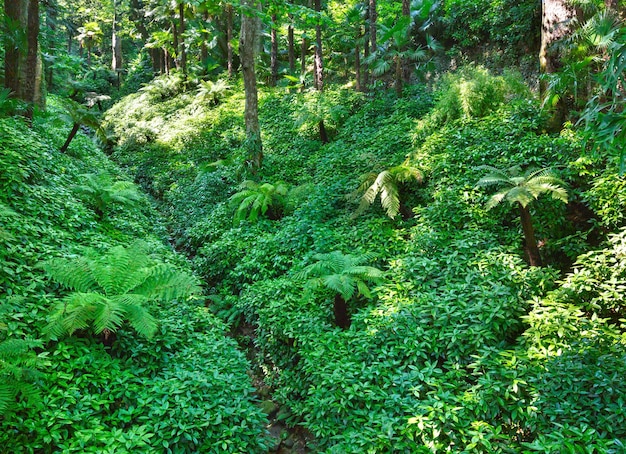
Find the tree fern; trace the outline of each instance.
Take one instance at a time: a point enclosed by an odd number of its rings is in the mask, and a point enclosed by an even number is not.
[[[524,233],[526,249],[531,266],[541,266],[541,259],[534,233],[530,212],[528,205],[542,194],[549,194],[555,199],[567,203],[568,198],[566,190],[562,187],[564,183],[554,175],[550,169],[530,170],[523,172],[518,165],[505,170],[500,169],[490,166],[480,166],[489,172],[477,182],[477,186],[486,187],[494,186],[502,188],[490,197],[486,205],[488,211],[506,200],[512,205],[516,204],[519,206],[522,228]]]
[[[169,301],[180,298],[185,298],[199,291],[198,282],[194,277],[155,260],[148,255],[148,246],[142,242],[136,242],[127,247],[113,247],[105,255],[97,255],[94,251],[90,251],[84,256],[71,259],[53,259],[43,265],[44,269],[53,280],[74,291],[57,303],[53,309],[46,331],[50,337],[57,337],[77,331],[92,328],[95,334],[114,332],[126,321],[140,334],[146,337],[153,336],[157,328],[157,322],[145,306],[154,301]]]
[[[362,176],[360,185],[355,194],[361,194],[359,206],[353,216],[355,217],[361,214],[374,203],[377,197],[380,196],[381,204],[387,215],[393,219],[400,211],[401,204],[400,199],[400,186],[412,181],[421,182],[423,179],[423,174],[419,169],[406,163],[384,170],[379,173],[371,172]]]
[[[127,207],[135,207],[144,199],[135,184],[129,181],[114,181],[111,175],[105,171],[97,174],[84,174],[80,176],[83,180],[82,184],[74,186],[74,191],[81,196],[94,210],[99,218],[103,218],[107,210],[111,205],[116,204]]]
[[[330,290],[335,294],[334,307],[335,321],[338,326],[346,329],[350,324],[350,319],[348,315],[346,302],[351,300],[357,294],[369,299],[373,296],[367,284],[378,284],[384,280],[384,272],[376,268],[362,264],[373,259],[373,255],[365,254],[357,256],[343,253],[339,251],[335,251],[325,254],[316,254],[312,257],[317,261],[296,274],[296,278],[308,279],[305,285],[305,297],[310,298],[315,289],[324,288]]]
[[[258,183],[251,180],[246,180],[240,186],[240,191],[230,197],[230,204],[237,207],[234,216],[234,224],[236,225],[246,218],[252,222],[256,222],[260,217],[268,215],[271,218],[279,218],[285,205],[289,187],[286,183],[279,181],[273,184],[269,183]]]
[[[38,357],[33,348],[41,346],[39,341],[13,338],[8,338],[0,341],[0,415],[4,415],[13,409],[18,396],[31,402],[38,400],[40,393],[36,381],[39,374],[38,369],[46,364],[43,355]],[[0,332],[7,330],[7,325],[0,322]]]

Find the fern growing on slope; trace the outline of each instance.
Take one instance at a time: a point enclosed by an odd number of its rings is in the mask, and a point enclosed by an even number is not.
[[[46,332],[51,337],[56,337],[92,327],[95,334],[103,334],[106,339],[110,333],[114,332],[127,320],[139,334],[148,338],[153,336],[157,329],[157,320],[151,315],[146,306],[153,301],[168,301],[187,297],[199,291],[198,283],[195,278],[168,265],[155,260],[148,255],[148,247],[146,243],[138,241],[125,248],[121,246],[111,248],[105,255],[99,256],[93,251],[84,256],[71,259],[54,259],[44,263],[44,269],[54,281],[73,291],[54,306]]]
[[[415,167],[406,163],[384,170],[380,173],[372,172],[366,174],[361,177],[361,184],[355,193],[351,194],[351,197],[362,193],[359,205],[353,217],[356,217],[363,213],[373,203],[380,194],[381,205],[389,218],[393,219],[398,215],[401,210],[400,189],[402,185],[414,180],[420,184],[423,180],[423,175],[421,171]]]
[[[85,199],[85,200],[95,211],[99,219],[103,219],[107,209],[113,204],[118,204],[127,207],[135,207],[142,200],[142,196],[135,184],[129,181],[113,181],[112,176],[106,172],[102,172],[97,174],[85,174],[80,176],[84,179],[83,184],[74,186],[74,191]]]
[[[367,284],[381,284],[384,280],[384,272],[374,267],[363,264],[375,257],[370,254],[358,255],[344,254],[340,251],[333,251],[325,254],[316,254],[312,257],[317,261],[296,274],[296,278],[308,278],[305,288],[305,294],[308,298],[314,290],[321,288],[328,289],[334,293],[334,300],[333,307],[336,324],[343,329],[347,329],[352,324],[348,312],[347,303],[357,294],[369,299],[373,297]]]

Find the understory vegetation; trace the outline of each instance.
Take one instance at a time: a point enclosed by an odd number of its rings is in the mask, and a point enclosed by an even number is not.
[[[0,5],[3,36],[0,99],[0,453],[231,453],[235,454],[626,453],[626,57],[625,1],[549,0],[554,20],[566,15],[561,36],[550,36],[537,1],[489,0],[328,2],[180,1],[21,0]],[[22,80],[43,75],[47,95]],[[43,19],[40,36],[22,23]]]
[[[345,114],[327,118],[332,131],[330,144],[320,142],[315,127],[303,128],[297,117],[308,98],[279,89],[263,92],[260,109],[264,138],[264,167],[253,176],[238,164],[244,138],[240,120],[242,99],[235,91],[216,106],[205,107],[188,91],[158,103],[144,94],[131,95],[109,110],[106,122],[118,145],[112,157],[158,198],[178,250],[186,254],[207,286],[213,312],[227,322],[235,336],[246,326],[254,328],[254,337],[238,339],[254,353],[256,366],[290,424],[303,426],[315,437],[318,452],[561,452],[563,446],[589,446],[592,452],[619,452],[625,439],[622,376],[626,355],[619,303],[610,296],[621,283],[624,234],[616,217],[625,207],[606,190],[608,174],[621,181],[602,161],[584,157],[583,137],[573,129],[547,133],[547,116],[518,79],[497,77],[480,68],[468,68],[450,77],[433,92],[420,85],[408,87],[401,100],[393,92],[364,95],[333,88],[324,93],[324,102]],[[558,184],[558,198],[540,196],[528,204],[546,268],[527,266],[519,215],[503,204],[489,208],[490,190],[477,185],[488,169],[514,168],[553,170],[545,184]],[[377,174],[401,165],[418,169],[423,181],[380,179],[381,200],[394,194],[403,202],[391,220],[387,207],[370,202],[365,210],[354,195],[364,175]],[[338,321],[336,296],[369,268],[360,263],[385,271],[368,289],[352,290],[345,299],[350,324]],[[316,290],[311,293],[309,276],[318,259],[332,263],[316,269]],[[369,258],[344,266],[340,253]],[[248,178],[258,181],[238,192],[236,182]],[[278,199],[277,180],[286,188]],[[252,206],[255,216],[240,215]],[[157,112],[176,113],[166,120]]]

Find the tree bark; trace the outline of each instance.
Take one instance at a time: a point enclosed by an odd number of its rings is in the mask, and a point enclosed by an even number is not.
[[[571,21],[575,16],[575,12],[572,8],[568,6],[566,0],[542,0],[542,16],[541,45],[539,57],[540,61],[540,68],[543,73],[553,73],[560,67],[560,55],[554,48],[554,43],[565,36],[570,33]]]
[[[271,19],[272,23],[270,35],[271,35],[270,65],[270,86],[275,87],[277,83],[278,75],[278,48],[277,25],[276,23],[277,19],[277,15],[272,13]]]
[[[4,65],[5,77],[4,84],[6,88],[10,89],[14,96],[19,97],[20,87],[20,77],[19,79],[21,61],[20,56],[21,53],[19,36],[10,36],[7,32],[4,35],[5,59]],[[22,30],[26,28],[25,15],[27,4],[25,0],[4,0],[4,9],[7,22],[10,21],[15,25],[19,25]]]
[[[369,11],[370,33],[370,48],[371,53],[376,52],[377,48],[377,20],[378,16],[377,11],[377,5],[376,0],[369,0]]]
[[[294,33],[294,29],[292,24],[290,23],[288,27],[288,52],[289,66],[290,72],[292,75],[295,71],[295,52]],[[290,20],[292,19],[290,14]]]
[[[69,134],[65,142],[61,148],[59,149],[60,153],[65,153],[70,144],[77,133],[80,127],[80,124],[76,123],[74,123],[72,129]]]
[[[22,98],[30,104],[43,106],[42,83],[42,62],[41,58],[38,38],[40,25],[39,8],[39,0],[29,0],[28,7],[27,34],[27,47],[24,89]],[[32,118],[32,111],[30,107],[27,112],[27,117]]]
[[[308,41],[305,35],[302,36],[301,49],[300,56],[301,70],[301,74],[303,77],[306,73],[306,61],[308,46]]]
[[[257,0],[242,0],[242,13],[240,43],[240,55],[244,82],[245,98],[245,110],[244,115],[246,131],[246,146],[248,153],[248,162],[253,173],[256,173],[262,164],[263,155],[258,112],[258,97],[255,66],[255,58],[258,47],[258,40],[260,29],[260,20],[257,14],[262,4]]]
[[[322,144],[326,144],[330,141],[329,140],[326,128],[325,129],[324,119],[320,120],[318,124],[320,140]]]
[[[315,72],[314,77],[314,86],[318,91],[322,92],[324,87],[323,74],[323,64],[322,41],[321,19],[318,19],[316,26],[316,41],[314,63]],[[316,12],[319,13],[321,12],[321,0],[315,0],[314,3]]]
[[[111,42],[112,54],[112,64],[111,66],[112,70],[116,72],[121,71],[122,67],[122,53],[121,40],[117,33],[117,20],[116,1],[114,0],[114,15],[112,27],[112,38]]]
[[[182,70],[184,75],[187,75],[187,61],[186,48],[184,36],[185,30],[185,2],[181,1],[179,4],[179,48],[178,50],[179,54],[180,66]]]
[[[340,294],[335,294],[333,308],[335,320],[336,325],[345,330],[349,328],[351,324],[351,320],[347,310],[347,306],[346,302]]]
[[[530,266],[542,266],[542,261],[535,236],[530,213],[528,207],[524,207],[519,203],[521,221],[525,242],[525,248],[528,258]]]
[[[226,13],[227,35],[226,33],[227,41],[227,67],[228,77],[230,78],[234,75],[233,52],[232,42],[233,36],[233,7],[231,3],[226,6]]]

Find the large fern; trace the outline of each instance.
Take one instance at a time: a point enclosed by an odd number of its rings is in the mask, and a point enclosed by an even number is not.
[[[233,195],[230,199],[231,206],[237,206],[233,220],[235,225],[247,218],[250,222],[256,222],[260,217],[268,215],[271,218],[279,218],[286,203],[286,198],[290,187],[285,183],[281,181],[274,183],[260,183],[250,180],[246,180],[240,186],[240,191]]]
[[[359,205],[353,217],[359,216],[373,203],[379,195],[381,204],[387,215],[393,219],[400,211],[401,202],[400,199],[400,189],[401,185],[412,181],[419,182],[423,181],[423,174],[419,169],[407,163],[406,163],[386,169],[379,173],[371,172],[366,174],[361,177],[361,183],[355,194],[361,194]]]
[[[89,251],[86,255],[71,259],[53,259],[43,265],[44,269],[53,280],[70,289],[71,293],[57,303],[53,309],[46,331],[51,338],[81,330],[92,328],[95,334],[107,334],[115,331],[127,320],[138,333],[146,337],[154,336],[157,328],[157,321],[146,308],[149,303],[157,300],[166,301],[187,297],[199,291],[198,282],[194,277],[156,260],[148,255],[148,247],[146,243],[138,241],[125,248],[121,246],[111,248],[105,255],[99,255],[94,251]]]
[[[325,254],[316,254],[312,257],[317,261],[296,274],[296,278],[307,279],[305,286],[305,297],[310,298],[314,291],[321,288],[327,289],[335,294],[334,307],[335,321],[338,326],[346,329],[350,324],[350,319],[348,315],[346,302],[351,300],[357,294],[369,299],[373,296],[367,284],[378,284],[384,281],[384,272],[377,268],[364,264],[375,257],[370,254],[356,255],[344,254],[340,251],[334,251]]]
[[[13,409],[18,396],[30,402],[37,401],[40,394],[37,379],[40,374],[38,370],[46,365],[45,354],[37,355],[34,349],[42,346],[40,341],[6,336],[8,332],[8,325],[2,321],[6,313],[12,310],[10,302],[5,301],[0,310],[0,362],[0,415],[4,415]]]
[[[99,218],[102,219],[110,206],[115,204],[127,207],[136,207],[143,199],[143,197],[134,183],[122,180],[114,181],[112,176],[107,172],[101,172],[97,174],[84,174],[80,176],[83,180],[81,184],[74,186],[74,191],[86,201],[92,207]]]

